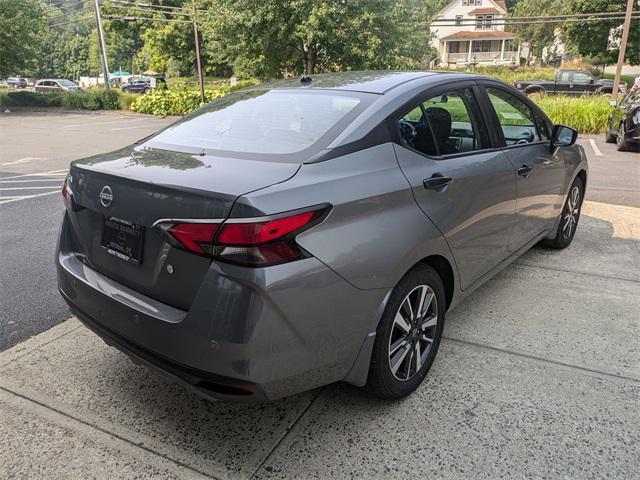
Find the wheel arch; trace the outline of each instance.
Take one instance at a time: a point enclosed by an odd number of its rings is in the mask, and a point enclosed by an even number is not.
[[[448,259],[440,255],[431,255],[420,260],[416,265],[421,264],[427,265],[434,269],[442,281],[445,291],[446,306],[448,310],[452,303],[455,289],[455,280],[453,268]]]
[[[365,385],[367,380],[372,353],[375,340],[375,331],[381,318],[392,290],[390,289],[380,306],[376,316],[375,324],[372,326],[374,330],[366,336],[359,352],[349,372],[344,381],[353,385],[361,387]],[[414,268],[420,265],[427,265],[435,270],[442,280],[445,291],[445,298],[447,310],[451,306],[455,292],[456,279],[453,267],[448,259],[441,255],[430,255],[421,259],[409,268],[402,277],[408,273]]]
[[[585,169],[581,169],[577,174],[576,177],[581,179],[583,183],[583,188],[586,193],[587,179],[587,173]]]

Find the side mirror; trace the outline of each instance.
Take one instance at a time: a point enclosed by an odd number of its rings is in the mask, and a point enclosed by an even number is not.
[[[616,100],[612,100],[608,102],[609,106],[614,107],[618,106],[617,105],[617,101]]]
[[[551,147],[564,147],[573,145],[576,141],[578,134],[577,130],[567,126],[561,125],[554,125],[552,132],[551,141]]]

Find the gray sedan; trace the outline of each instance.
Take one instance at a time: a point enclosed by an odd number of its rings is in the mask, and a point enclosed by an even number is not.
[[[268,401],[338,381],[364,386],[375,396],[396,400],[416,390],[431,368],[441,340],[447,310],[539,242],[557,250],[568,246],[576,232],[588,174],[584,151],[576,143],[576,130],[553,124],[531,101],[508,85],[476,74],[413,72],[349,72],[278,81],[234,92],[213,102],[154,135],[121,150],[72,162],[62,193],[66,207],[56,255],[60,292],[81,321],[107,342],[147,366],[209,399]]]

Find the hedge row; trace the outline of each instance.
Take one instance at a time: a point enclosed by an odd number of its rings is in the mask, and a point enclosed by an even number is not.
[[[0,107],[60,107],[68,109],[109,110],[115,110],[124,108],[128,108],[131,103],[135,98],[133,95],[123,93],[116,90],[107,90],[103,88],[94,88],[92,89],[80,90],[76,92],[32,92],[28,91],[0,92]]]
[[[194,110],[199,107],[201,102],[199,89],[191,87],[173,87],[167,90],[154,90],[144,95],[139,96],[131,105],[131,109],[138,112],[143,113],[166,116],[175,115],[184,115]],[[240,81],[236,86],[227,86],[216,88],[205,88],[205,95],[206,103],[210,102],[232,91],[259,83],[255,80]]]
[[[562,124],[575,128],[581,133],[604,133],[607,123],[608,117],[611,111],[609,104],[610,98],[605,96],[592,96],[578,97],[551,95],[538,95],[531,97],[549,117],[556,124]]]

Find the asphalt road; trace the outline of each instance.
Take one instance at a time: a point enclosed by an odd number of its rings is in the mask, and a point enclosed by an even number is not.
[[[79,158],[116,149],[146,136],[166,125],[173,120],[139,115],[80,113],[3,113],[0,116],[0,352],[71,317],[66,305],[57,292],[53,257],[57,233],[62,216],[63,207],[59,192],[70,161]]]
[[[62,203],[58,192],[70,161],[86,156],[117,149],[154,132],[174,120],[140,115],[112,113],[24,113],[0,113],[0,262],[0,352],[30,337],[46,330],[70,317],[66,306],[57,292],[53,256],[57,232],[62,214]],[[605,143],[602,136],[580,138],[589,158],[591,172],[586,199],[612,204],[640,207],[640,153],[617,152],[614,145]]]

